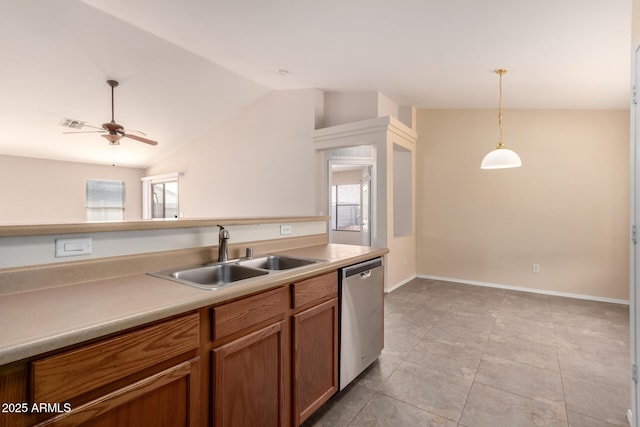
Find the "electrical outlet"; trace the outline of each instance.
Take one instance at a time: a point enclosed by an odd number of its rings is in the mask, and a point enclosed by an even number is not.
[[[540,265],[538,264],[533,264],[532,267],[532,272],[535,273],[539,273],[540,271]]]
[[[280,235],[288,235],[292,234],[292,226],[290,225],[281,225],[280,228]]]

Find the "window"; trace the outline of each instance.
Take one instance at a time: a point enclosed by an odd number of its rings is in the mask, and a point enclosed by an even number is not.
[[[123,181],[91,180],[87,180],[86,187],[86,213],[88,221],[112,221],[124,219],[125,185]]]
[[[176,218],[181,217],[179,206],[179,195],[180,179],[184,174],[180,172],[159,175],[142,177],[143,213],[143,219],[160,218]]]
[[[332,210],[331,214],[332,224],[332,229],[340,231],[361,231],[361,184],[347,184],[343,185],[336,185],[332,186]]]

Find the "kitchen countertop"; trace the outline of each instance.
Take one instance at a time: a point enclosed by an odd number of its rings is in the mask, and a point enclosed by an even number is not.
[[[4,295],[0,295],[0,349],[0,365],[6,364],[158,320],[307,278],[388,253],[386,249],[334,244],[328,244],[286,251],[277,251],[278,254],[318,259],[328,261],[295,269],[257,277],[242,283],[215,290],[204,290],[144,274],[73,284]]]

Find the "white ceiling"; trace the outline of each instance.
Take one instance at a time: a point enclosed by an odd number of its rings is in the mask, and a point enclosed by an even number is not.
[[[497,108],[497,68],[506,67],[511,71],[504,77],[504,108],[601,109],[628,109],[629,100],[631,0],[386,0],[327,0],[319,1],[283,0],[155,0],[0,0],[0,78],[4,87],[0,96],[0,154],[111,164],[113,149],[98,134],[64,135],[58,123],[64,117],[84,120],[97,125],[110,120],[110,90],[104,81],[114,78],[122,83],[116,90],[115,120],[129,129],[141,130],[160,143],[155,148],[126,138],[116,149],[117,165],[142,167],[153,163],[227,118],[272,89],[313,88],[332,90],[380,91],[400,105],[414,105],[421,108]]]

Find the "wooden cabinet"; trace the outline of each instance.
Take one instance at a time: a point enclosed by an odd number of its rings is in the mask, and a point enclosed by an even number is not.
[[[213,425],[217,427],[276,427],[289,425],[288,408],[289,386],[287,317],[289,300],[288,287],[281,287],[213,308],[213,348],[212,391]]]
[[[44,411],[21,414],[0,413],[0,426],[116,426],[125,425],[150,426],[281,427],[298,426],[338,390],[338,272],[333,272],[244,297],[195,312],[56,353],[0,367],[0,402],[18,403],[59,405]]]
[[[286,425],[286,399],[285,351],[285,321],[280,321],[223,345],[213,350],[214,358],[214,382],[213,387],[214,423],[215,427],[274,427]]]
[[[337,272],[329,273],[219,306],[214,308],[212,390],[213,421],[214,427],[255,427],[298,426],[333,395],[338,389],[338,295]]]
[[[98,427],[130,425],[145,427],[165,426],[170,427],[192,427],[199,426],[199,358],[194,359],[177,364],[169,368],[94,399],[52,419],[47,420],[37,426],[74,426],[78,425]]]
[[[310,279],[293,285],[294,304],[293,327],[293,425],[298,426],[338,391],[338,319],[337,272],[329,274]]]
[[[22,403],[29,408],[29,414],[2,414],[0,425],[70,426],[75,425],[107,426],[126,425],[149,426],[200,426],[200,358],[198,352],[200,335],[199,316],[194,313],[46,357],[21,364],[13,370],[13,380],[11,374],[2,375],[0,382],[0,401]]]

